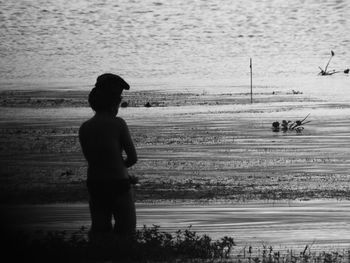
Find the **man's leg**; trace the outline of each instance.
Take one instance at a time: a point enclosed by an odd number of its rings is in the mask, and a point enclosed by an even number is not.
[[[111,207],[107,204],[101,201],[104,201],[102,200],[94,200],[92,197],[89,203],[89,204],[91,220],[91,227],[89,233],[89,239],[90,241],[101,242],[101,240],[108,238],[108,237],[112,232],[112,212]]]
[[[115,233],[122,238],[131,239],[135,238],[136,228],[136,212],[132,188],[127,192],[122,194],[116,198],[116,203],[113,212],[114,217],[115,221],[114,230]]]

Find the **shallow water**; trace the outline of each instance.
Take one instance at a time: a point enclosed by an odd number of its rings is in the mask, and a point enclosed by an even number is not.
[[[349,201],[323,200],[310,201],[248,202],[244,203],[208,204],[201,205],[188,203],[137,204],[137,211],[138,227],[157,225],[161,226],[161,230],[174,231],[187,228],[191,225],[191,229],[201,234],[207,234],[214,238],[220,238],[224,236],[232,236],[239,247],[254,245],[261,246],[262,244],[271,245],[282,250],[286,248],[312,246],[312,249],[348,248],[350,244],[350,205]],[[82,226],[90,226],[90,217],[87,204],[54,204],[46,205],[1,206],[1,210],[6,209],[7,215],[12,220],[10,225],[32,231],[38,229],[56,231],[64,230],[69,232],[76,231]]]
[[[233,105],[206,105],[167,107],[132,107],[120,110],[120,115],[127,120],[137,149],[139,161],[129,172],[139,177],[143,185],[140,189],[140,200],[169,199],[200,199],[225,198],[235,200],[317,198],[348,198],[350,192],[349,177],[350,127],[349,123],[350,105],[324,102],[301,102],[294,97],[295,101],[283,101]],[[93,114],[90,108],[0,108],[0,127],[3,127],[1,136],[2,148],[0,152],[2,166],[7,168],[0,179],[6,184],[10,185],[10,196],[15,196],[20,203],[28,201],[22,196],[15,194],[13,189],[32,189],[33,194],[40,192],[37,186],[39,182],[44,192],[55,184],[53,201],[73,201],[75,196],[59,193],[59,189],[70,192],[77,182],[80,189],[85,189],[83,182],[86,178],[86,164],[82,155],[77,135],[79,125]],[[273,132],[270,125],[274,121],[303,119],[307,115],[310,121],[302,132],[290,131]],[[68,168],[72,169],[73,175],[68,177],[62,176]],[[46,198],[37,194],[36,201],[47,202]]]
[[[263,87],[272,85],[329,95],[347,92],[345,86],[349,84],[349,78],[343,74],[336,75],[327,79],[316,76],[319,70],[318,66],[324,67],[330,56],[330,49],[334,50],[336,54],[331,63],[329,69],[343,70],[350,67],[349,54],[350,37],[348,33],[350,28],[349,20],[350,12],[349,1],[336,0],[326,1],[287,1],[280,0],[198,1],[132,0],[123,0],[116,2],[111,0],[77,1],[57,0],[41,1],[9,1],[1,0],[0,26],[0,89],[17,88],[23,89],[34,88],[88,88],[94,83],[96,76],[105,71],[115,72],[125,77],[135,89],[206,89],[211,91],[226,87],[232,89],[238,86],[249,85],[249,58],[253,57],[254,84]]]

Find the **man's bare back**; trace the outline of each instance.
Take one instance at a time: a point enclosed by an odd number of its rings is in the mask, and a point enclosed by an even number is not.
[[[122,118],[113,116],[112,114],[103,112],[104,113],[96,113],[96,115],[89,120],[82,124],[79,133],[83,152],[89,164],[88,176],[88,180],[98,181],[101,180],[103,181],[112,179],[127,179],[128,177],[127,168],[136,163],[137,157],[135,149],[126,123]],[[122,153],[123,149],[125,152],[127,157],[124,161]]]

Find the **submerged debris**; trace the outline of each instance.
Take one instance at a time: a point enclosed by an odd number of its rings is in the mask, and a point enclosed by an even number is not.
[[[281,131],[285,132],[290,131],[295,131],[299,133],[304,129],[303,125],[312,121],[306,121],[306,120],[310,114],[310,112],[304,119],[295,121],[294,122],[289,120],[282,120],[282,122],[281,123],[277,121],[276,121],[272,123],[272,128],[273,132],[277,132]]]

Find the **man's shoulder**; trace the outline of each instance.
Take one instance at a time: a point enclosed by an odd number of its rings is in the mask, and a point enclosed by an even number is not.
[[[88,120],[82,123],[79,129],[80,133],[85,131],[87,132],[93,130],[105,129],[105,128],[109,129],[114,127],[115,128],[123,128],[127,126],[127,125],[123,118],[119,117],[113,117],[115,118],[106,119],[102,119],[104,120],[93,118]]]
[[[91,119],[84,121],[80,126],[79,130],[80,128],[80,130],[85,129],[88,125],[89,127],[89,123],[91,123]]]
[[[88,125],[89,127],[90,120],[88,120],[84,122],[80,125],[79,130],[79,135],[82,136],[88,129]]]

